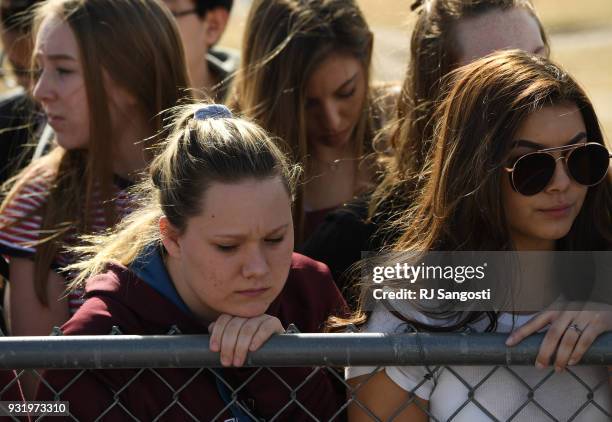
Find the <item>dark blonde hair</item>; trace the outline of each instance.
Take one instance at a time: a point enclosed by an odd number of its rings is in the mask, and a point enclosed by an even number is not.
[[[156,0],[49,0],[40,4],[35,13],[34,26],[34,37],[45,19],[55,17],[67,22],[76,38],[82,63],[88,110],[91,115],[87,150],[66,150],[58,146],[49,154],[35,161],[18,175],[1,208],[0,213],[40,168],[53,168],[53,178],[47,203],[41,212],[43,217],[41,231],[52,234],[39,242],[35,258],[35,289],[39,302],[46,304],[46,283],[50,266],[68,230],[75,227],[78,233],[88,233],[92,224],[90,210],[94,189],[99,190],[107,223],[112,224],[116,218],[112,201],[115,193],[112,184],[111,156],[113,149],[109,101],[101,71],[107,72],[111,80],[136,98],[144,116],[148,119],[151,137],[143,141],[143,148],[156,142],[163,128],[163,110],[174,107],[183,95],[183,89],[189,86],[182,45],[172,17],[165,6]]]
[[[257,125],[244,119],[227,117],[202,119],[194,118],[194,113],[205,105],[195,104],[178,108],[170,136],[159,146],[160,150],[150,165],[149,177],[134,188],[133,195],[139,199],[140,207],[120,222],[114,230],[103,235],[82,237],[87,246],[76,247],[75,251],[85,259],[67,268],[79,272],[73,283],[72,288],[82,284],[87,278],[100,272],[112,261],[128,266],[148,245],[161,244],[158,221],[161,216],[166,216],[171,224],[181,233],[186,229],[189,219],[199,214],[205,206],[205,193],[212,183],[235,183],[249,179],[261,180],[280,177],[286,187],[289,198],[293,196],[296,181],[299,175],[299,167],[291,165],[286,157],[269,134]]]
[[[305,90],[310,76],[319,64],[331,53],[351,54],[361,62],[368,82],[373,42],[373,36],[356,2],[352,0],[255,0],[252,4],[245,31],[242,49],[241,64],[229,101],[231,106],[258,122],[263,127],[288,143],[289,153],[296,162],[305,163],[309,154],[306,131],[305,107],[306,103]],[[374,133],[369,92],[365,100],[362,113],[356,128],[357,156],[369,150]],[[297,240],[301,238],[304,211],[303,204],[303,187],[299,187],[297,195],[294,216]]]
[[[385,208],[400,212],[410,204],[413,191],[428,178],[420,172],[433,145],[433,114],[442,86],[442,79],[458,65],[460,54],[455,35],[455,27],[462,19],[473,18],[494,10],[504,11],[514,8],[521,8],[529,12],[538,24],[547,55],[549,48],[546,34],[530,0],[424,0],[414,2],[413,8],[417,9],[418,17],[412,33],[410,61],[397,105],[395,120],[384,131],[394,155],[383,157],[383,167],[387,169],[383,180],[374,193],[370,208],[370,217]]]

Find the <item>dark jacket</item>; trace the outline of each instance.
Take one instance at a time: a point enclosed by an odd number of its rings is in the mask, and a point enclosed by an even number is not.
[[[29,163],[31,156],[26,148],[27,144],[35,138],[36,133],[41,126],[44,119],[29,96],[21,89],[16,89],[0,96],[0,184],[16,173],[20,168]]]
[[[69,400],[71,413],[81,420],[93,420],[109,409],[102,419],[112,421],[132,420],[123,407],[140,420],[151,420],[163,413],[161,420],[192,420],[181,405],[199,420],[231,420],[232,416],[219,394],[214,375],[210,370],[184,369],[168,369],[146,370],[138,375],[138,370],[88,370],[60,396],[62,400]],[[125,267],[113,264],[107,272],[89,280],[86,290],[86,302],[62,328],[66,335],[108,334],[115,325],[125,334],[155,335],[167,333],[174,324],[184,334],[206,334],[208,329],[191,315],[185,313]],[[295,253],[285,287],[266,312],[280,319],[284,326],[293,322],[301,332],[320,332],[328,315],[345,311],[345,303],[333,282],[327,266]],[[339,387],[332,374],[325,370],[319,370],[309,379],[313,368],[275,368],[273,372],[292,388],[304,383],[298,390],[296,399],[320,420],[330,420],[345,401],[344,391]],[[273,373],[265,369],[259,371],[238,394],[238,399],[262,419],[269,420],[291,400],[289,389],[281,383]],[[221,376],[235,388],[257,372],[258,368],[218,369]],[[46,371],[45,380],[56,389],[60,389],[81,371]],[[296,404],[290,404],[276,420],[293,421],[310,420],[309,416]],[[53,400],[53,394],[42,384],[37,395],[37,400]],[[180,403],[173,402],[174,390]],[[119,391],[116,403],[112,394]]]
[[[350,280],[354,278],[347,270],[354,264],[362,258],[362,253],[372,250],[371,240],[377,228],[376,224],[368,220],[368,204],[366,199],[362,198],[349,203],[327,214],[325,219],[305,242],[299,247],[298,251],[303,254],[328,265],[339,289],[343,292],[351,284]]]

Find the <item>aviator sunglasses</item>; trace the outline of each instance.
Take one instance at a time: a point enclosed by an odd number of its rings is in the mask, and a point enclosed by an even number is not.
[[[612,156],[604,145],[596,142],[583,143],[543,149],[525,154],[516,159],[512,167],[506,167],[505,170],[509,172],[510,181],[514,190],[522,195],[529,196],[535,195],[545,189],[552,179],[555,171],[557,160],[563,160],[568,175],[577,183],[586,186],[592,186],[601,182],[607,174],[610,159]],[[557,151],[564,153],[557,158],[552,153]]]

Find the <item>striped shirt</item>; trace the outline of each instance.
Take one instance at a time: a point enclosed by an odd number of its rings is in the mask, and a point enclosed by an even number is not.
[[[53,179],[53,173],[41,170],[34,174],[30,181],[26,183],[14,197],[0,216],[0,254],[5,256],[9,261],[11,257],[21,257],[33,259],[36,252],[37,242],[53,233],[41,231],[42,219],[41,211],[47,200]],[[119,218],[126,216],[133,208],[133,201],[129,200],[127,190],[132,182],[116,177],[114,183],[117,193],[114,200],[115,210]],[[59,271],[74,262],[74,256],[67,252],[63,247],[76,245],[78,232],[72,228],[66,235],[62,244],[52,264],[53,270]],[[100,232],[109,228],[105,218],[103,205],[99,193],[93,192],[91,212],[92,221],[92,233]],[[68,296],[70,316],[83,304],[82,290],[74,290]],[[71,274],[61,273],[67,284],[72,280]]]

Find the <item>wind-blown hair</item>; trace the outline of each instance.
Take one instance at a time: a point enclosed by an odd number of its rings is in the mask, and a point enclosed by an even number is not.
[[[90,207],[93,200],[94,188],[100,194],[99,199],[104,206],[104,216],[108,223],[115,222],[113,176],[111,166],[115,135],[112,131],[109,97],[104,85],[103,71],[107,73],[111,80],[136,99],[144,116],[148,119],[150,137],[143,141],[145,148],[157,142],[163,134],[163,111],[177,105],[189,84],[182,45],[173,18],[165,6],[156,0],[49,0],[39,4],[34,14],[33,35],[34,39],[45,19],[58,18],[67,23],[75,36],[79,50],[90,118],[88,149],[67,150],[57,145],[48,155],[34,161],[16,177],[0,209],[1,213],[28,181],[42,169],[51,169],[53,181],[45,208],[36,212],[42,212],[41,232],[49,234],[37,244],[35,259],[35,291],[40,303],[47,304],[46,283],[51,264],[68,230],[76,227],[77,233],[87,233],[92,225]]]
[[[433,145],[433,115],[438,97],[443,86],[442,82],[445,75],[457,67],[460,57],[460,47],[456,42],[455,28],[461,20],[477,17],[495,10],[505,11],[514,8],[522,8],[532,15],[539,27],[541,36],[548,56],[549,47],[546,34],[530,0],[425,0],[416,2],[414,8],[418,9],[418,16],[412,35],[410,46],[410,59],[403,85],[397,104],[395,118],[385,130],[383,134],[387,137],[392,155],[382,158],[384,162],[382,167],[387,169],[385,176],[373,195],[370,207],[370,217],[383,210],[400,212],[410,204],[413,191],[428,178],[420,172]]]
[[[577,106],[585,125],[588,142],[604,143],[603,136],[593,105],[577,82],[557,65],[545,58],[516,50],[493,54],[458,69],[447,76],[434,113],[433,146],[422,171],[428,178],[414,194],[413,205],[402,214],[395,228],[401,234],[392,249],[393,262],[384,262],[380,265],[396,265],[398,254],[409,253],[467,251],[515,251],[501,199],[501,177],[509,177],[505,170],[515,133],[529,115],[547,106],[570,104]],[[612,244],[612,178],[609,173],[605,180],[598,185],[589,187],[583,205],[567,235],[556,241],[556,251],[609,251]],[[342,325],[348,322],[363,323],[368,315],[364,312],[371,286],[364,284],[359,302],[359,309],[350,320],[334,320],[332,326]],[[465,325],[477,318],[483,313],[468,313],[453,327],[445,327],[446,332]],[[411,321],[416,327],[421,324]]]
[[[119,223],[116,228],[106,234],[83,237],[85,245],[73,249],[84,258],[67,269],[79,273],[70,287],[74,288],[84,283],[87,278],[100,272],[111,262],[129,265],[149,245],[161,244],[159,222],[160,216],[166,216],[171,224],[181,233],[186,229],[189,219],[201,213],[205,205],[205,193],[212,183],[236,183],[250,179],[260,180],[279,177],[283,182],[291,199],[299,173],[299,167],[291,165],[286,157],[270,135],[257,125],[244,119],[232,118],[220,118],[196,119],[193,114],[204,105],[195,104],[181,107],[175,110],[176,116],[168,140],[159,146],[160,150],[149,167],[149,177],[134,188],[133,193],[141,206]]]
[[[506,164],[514,134],[528,115],[547,106],[567,103],[576,105],[584,121],[588,142],[604,143],[603,135],[593,105],[577,82],[559,66],[544,58],[516,50],[488,56],[454,72],[449,77],[449,89],[441,95],[440,104],[435,113],[434,142],[430,161],[426,164],[428,179],[416,194],[415,203],[402,217],[399,226],[402,234],[393,249],[418,251],[437,250],[447,251],[464,250],[513,250],[500,197],[501,178],[508,175],[500,170]],[[583,206],[568,234],[557,241],[557,250],[607,250],[612,243],[612,198],[609,174],[605,181],[589,188]]]
[[[309,153],[305,117],[306,100],[305,91],[308,80],[319,64],[332,53],[348,54],[357,58],[363,66],[365,80],[368,85],[373,41],[373,36],[356,2],[352,0],[254,0],[247,21],[242,47],[241,64],[235,80],[229,102],[230,106],[257,122],[264,128],[288,143],[288,152],[296,162],[306,164]],[[356,152],[358,158],[371,149],[371,143],[374,136],[370,94],[367,92],[360,118],[355,130]],[[294,216],[297,242],[300,241],[304,216],[303,195],[303,186],[298,188]]]

